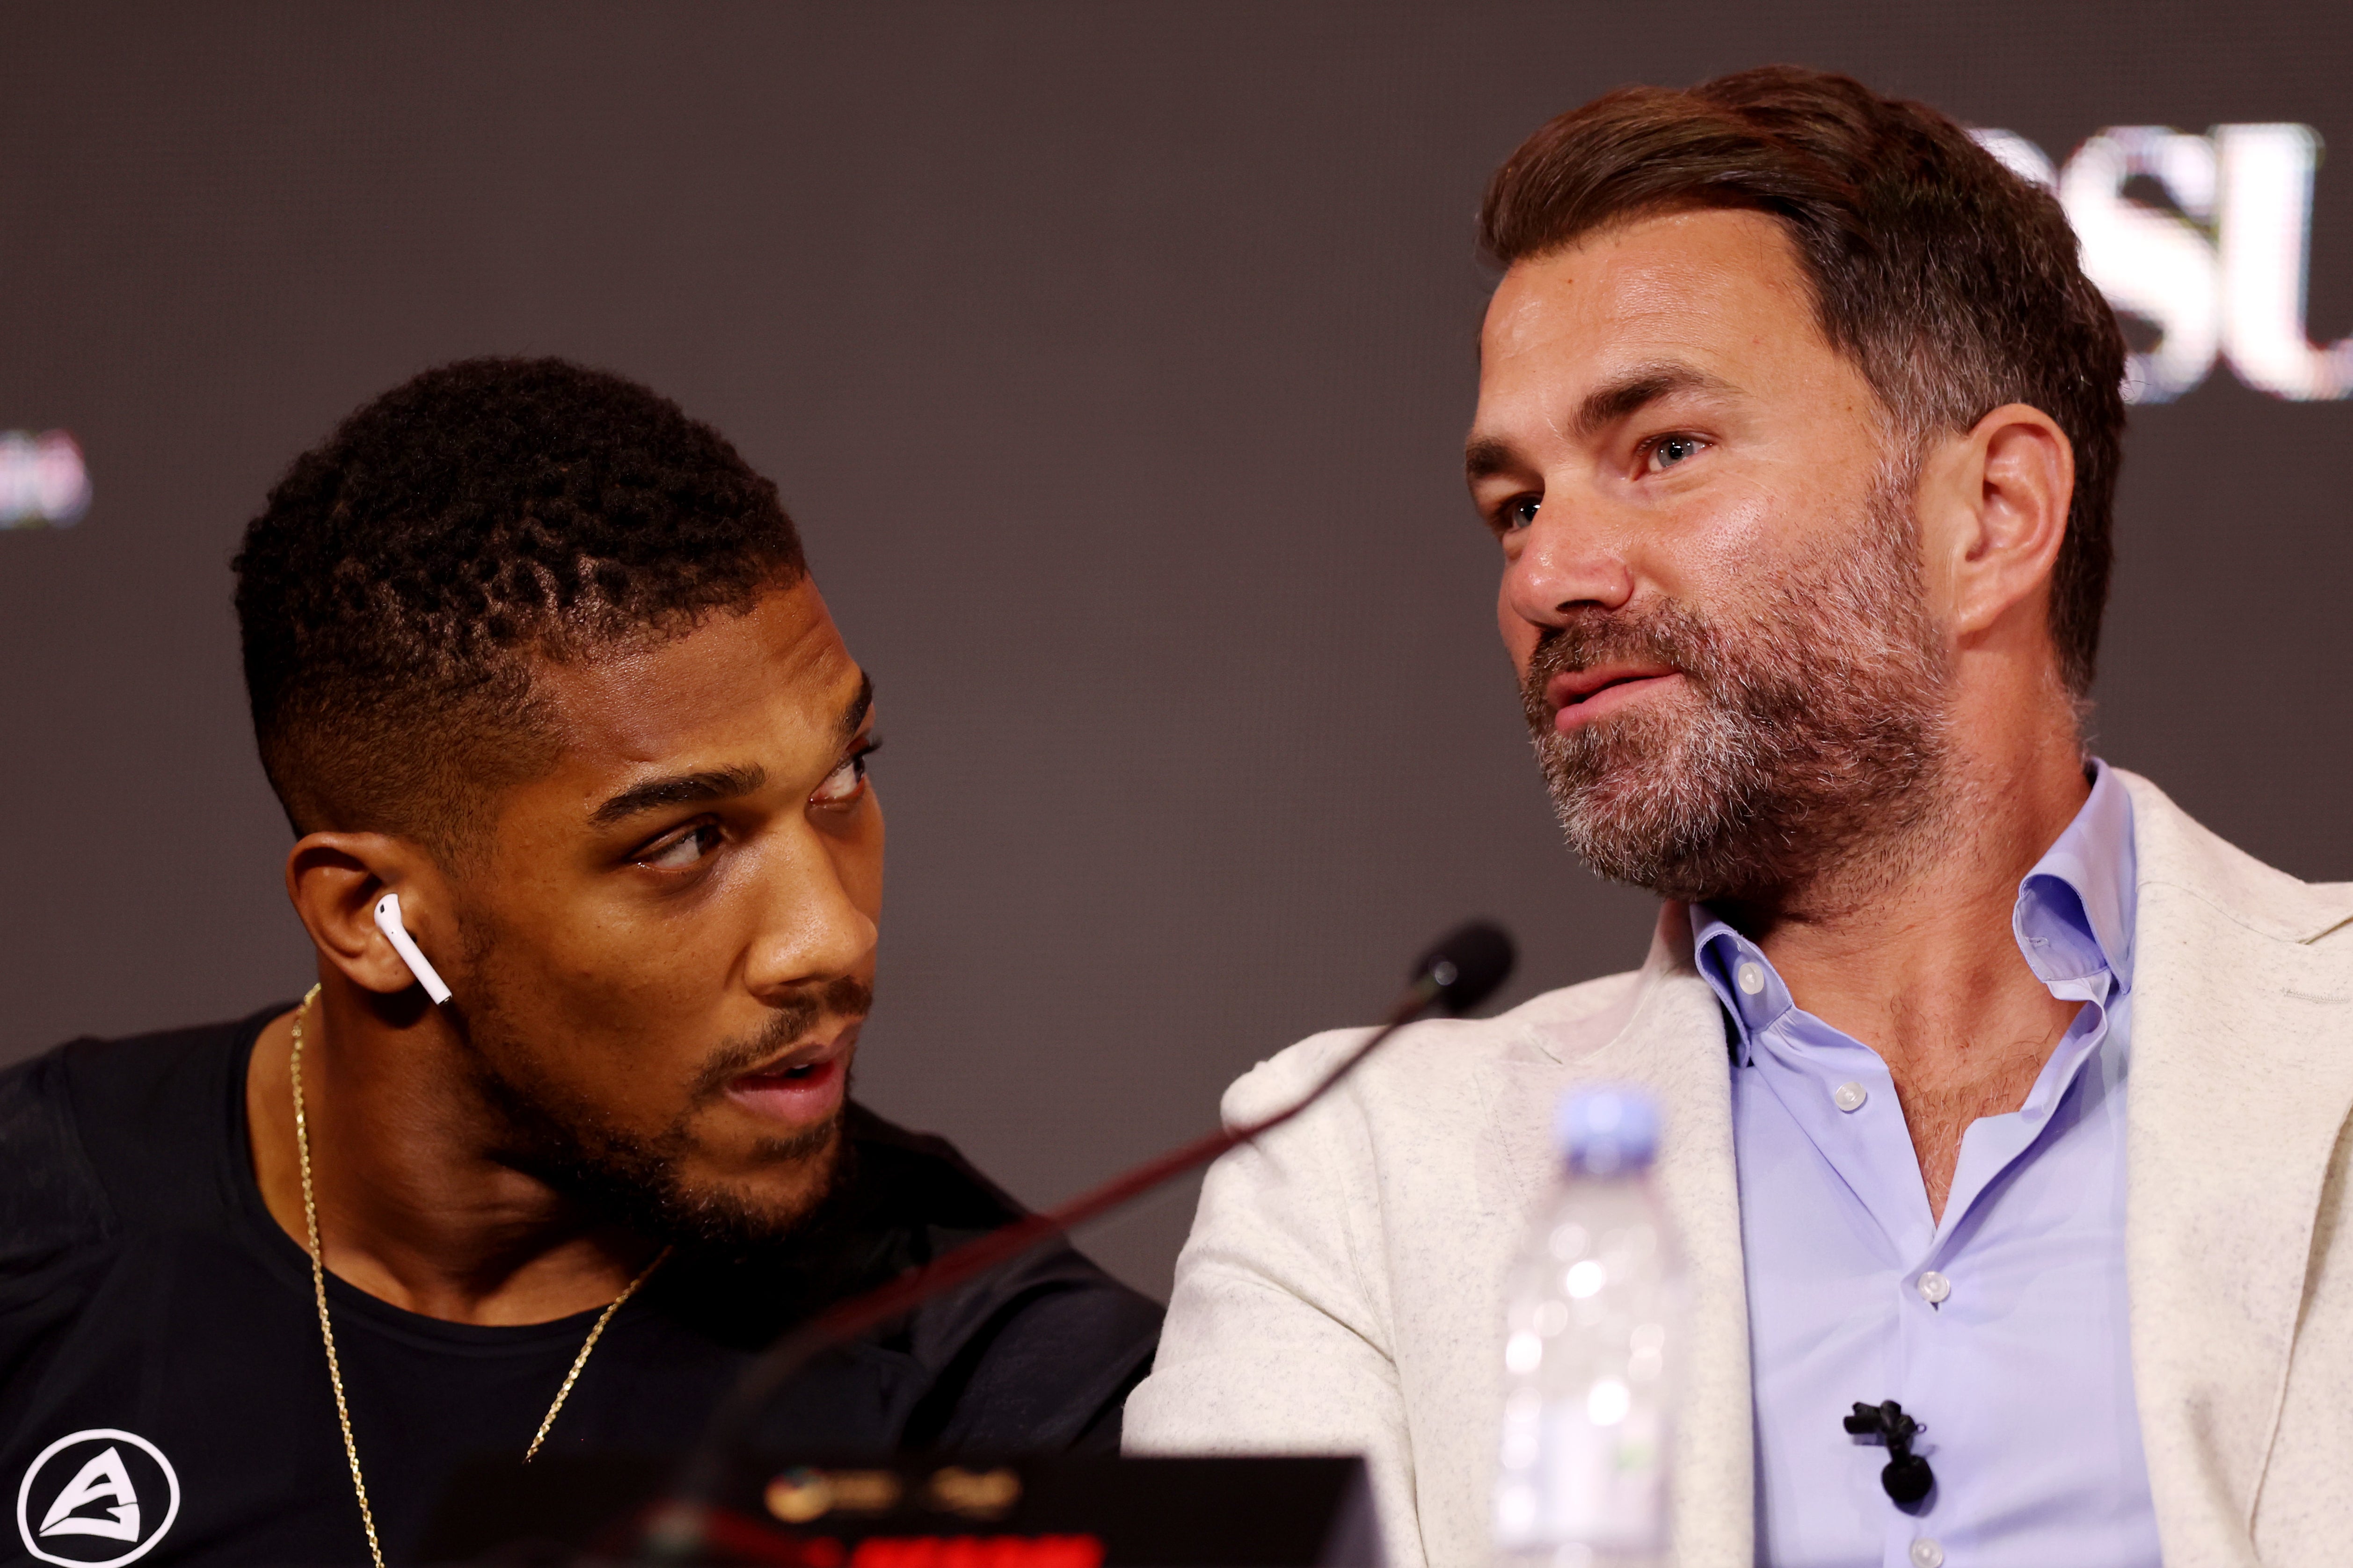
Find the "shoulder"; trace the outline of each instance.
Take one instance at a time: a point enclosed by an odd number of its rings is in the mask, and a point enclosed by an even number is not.
[[[0,1275],[30,1269],[78,1246],[104,1239],[113,1227],[110,1205],[80,1142],[66,1088],[62,1047],[0,1072],[0,1163],[10,1174],[0,1185]]]
[[[848,1222],[873,1237],[893,1232],[905,1239],[904,1264],[919,1264],[1028,1215],[1029,1209],[987,1177],[946,1139],[905,1130],[853,1102],[846,1119],[854,1163]],[[998,1276],[996,1289],[1100,1296],[1108,1305],[1140,1303],[1156,1316],[1155,1307],[1068,1245],[1047,1247]]]
[[[1215,1219],[1248,1247],[1319,1246],[1346,1238],[1360,1278],[1380,1272],[1371,1260],[1391,1245],[1388,1227],[1411,1212],[1416,1225],[1451,1226],[1475,1209],[1508,1204],[1516,1178],[1511,1165],[1520,1109],[1533,1095],[1549,1104],[1547,1090],[1622,1032],[1640,993],[1641,973],[1613,974],[1544,994],[1492,1019],[1429,1021],[1399,1031],[1321,1100],[1279,1129],[1222,1156],[1208,1176],[1194,1236]],[[1368,1031],[1358,1029],[1311,1037],[1255,1068],[1228,1089],[1220,1109],[1229,1130],[1260,1121],[1298,1103],[1363,1043]],[[1268,1230],[1288,1239],[1268,1243]]]
[[[103,1238],[121,1226],[164,1217],[217,1198],[220,1159],[235,1109],[227,1096],[241,1091],[243,1052],[273,1009],[247,1020],[111,1040],[79,1038],[0,1073],[0,1157],[12,1175],[0,1188],[0,1267],[22,1268],[62,1249]]]
[[[1633,1009],[1641,972],[1629,970],[1542,994],[1509,1011],[1488,1019],[1427,1021],[1402,1029],[1335,1092],[1339,1100],[1357,1105],[1399,1098],[1431,1111],[1472,1091],[1476,1066],[1507,1061],[1572,1063],[1606,1044],[1622,1029]],[[1370,1032],[1357,1028],[1325,1032],[1302,1041],[1258,1065],[1229,1087],[1220,1106],[1229,1126],[1261,1119],[1305,1094]]]
[[[2353,952],[2353,883],[2311,883],[2264,863],[2199,823],[2148,779],[2117,769],[2132,799],[2137,876],[2144,900],[2152,892],[2186,895],[2257,933],[2298,944],[2319,943]]]
[[[1163,1313],[1157,1303],[1118,1280],[1066,1241],[1049,1245],[922,1308],[910,1330],[910,1351],[932,1369],[935,1382],[908,1440],[919,1445],[1008,1451],[1117,1446],[1119,1406],[1149,1367]],[[906,1267],[920,1264],[1028,1212],[944,1139],[908,1131],[853,1104],[847,1121],[867,1223],[897,1236]]]
[[[1024,1206],[986,1176],[948,1139],[903,1128],[853,1100],[844,1113],[844,1134],[850,1149],[856,1184],[866,1199],[888,1209],[892,1219],[950,1232],[981,1232],[1008,1223],[1024,1214]]]

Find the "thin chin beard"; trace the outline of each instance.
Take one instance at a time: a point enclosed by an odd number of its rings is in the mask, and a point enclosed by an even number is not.
[[[1762,900],[1852,903],[1902,879],[1925,853],[1946,808],[1947,673],[1918,579],[1909,510],[1875,500],[1864,547],[1788,578],[1744,625],[1751,637],[1739,646],[1680,604],[1599,616],[1556,630],[1537,650],[1522,690],[1536,752],[1568,844],[1599,874],[1685,901]],[[1559,736],[1544,697],[1551,676],[1619,657],[1662,661],[1683,672],[1697,714],[1623,713]]]
[[[823,1008],[812,998],[805,1010],[787,1007],[754,1039],[723,1047],[699,1076],[683,1113],[650,1140],[614,1129],[550,1084],[523,1081],[499,1068],[476,1039],[480,1021],[459,1020],[468,1045],[476,1092],[502,1126],[501,1160],[557,1191],[587,1213],[659,1240],[701,1251],[742,1253],[774,1245],[806,1228],[839,1185],[844,1165],[844,1124],[855,1063],[845,1058],[842,1109],[818,1126],[761,1142],[757,1152],[775,1166],[808,1166],[810,1178],[794,1202],[770,1205],[753,1205],[724,1187],[688,1184],[679,1171],[693,1143],[688,1126],[695,1110],[723,1091],[725,1080],[764,1059],[804,1031]],[[871,994],[858,982],[845,980],[826,993],[825,1005],[862,1015]]]
[[[562,1194],[586,1212],[652,1238],[699,1251],[745,1252],[779,1243],[804,1229],[837,1187],[843,1161],[845,1111],[839,1110],[821,1124],[762,1142],[758,1152],[770,1164],[802,1166],[811,1177],[793,1201],[767,1205],[750,1204],[725,1187],[690,1184],[679,1173],[691,1142],[681,1124],[650,1140],[636,1138],[554,1111],[545,1094],[524,1090],[497,1076],[484,1079],[485,1097],[501,1110],[510,1134],[502,1160]],[[849,1082],[845,1068],[845,1108]]]

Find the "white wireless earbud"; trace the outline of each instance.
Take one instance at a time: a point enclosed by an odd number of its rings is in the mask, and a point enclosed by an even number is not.
[[[397,895],[388,891],[376,903],[374,913],[375,922],[435,1004],[439,1005],[449,1000],[451,992],[409,935],[402,921]]]

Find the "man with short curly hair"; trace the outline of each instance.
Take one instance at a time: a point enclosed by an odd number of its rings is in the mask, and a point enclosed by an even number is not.
[[[1161,1357],[1128,1407],[1130,1444],[1155,1450],[1361,1449],[1370,1457],[1398,1564],[1480,1563],[1503,1534],[1517,1562],[2111,1568],[2335,1561],[2353,1526],[2353,1289],[2344,1268],[2353,1243],[2353,887],[2306,885],[2221,843],[2147,783],[2088,755],[2084,742],[2123,426],[2124,343],[2053,197],[2009,172],[1946,116],[1836,76],[1783,67],[1607,95],[1542,127],[1493,178],[1481,237],[1502,274],[1486,311],[1466,477],[1504,561],[1497,610],[1541,768],[1569,843],[1592,868],[1665,900],[1645,967],[1543,995],[1499,1019],[1418,1029],[1311,1113],[1213,1170],[1178,1273]],[[1665,1116],[1656,1184],[1683,1242],[1692,1304],[1657,1357],[1621,1352],[1628,1378],[1674,1373],[1679,1417],[1669,1514],[1620,1505],[1660,1493],[1658,1449],[1578,1399],[1514,1414],[1515,1465],[1589,1483],[1500,1488],[1505,1269],[1557,1168],[1547,1123],[1564,1089],[1598,1079],[1646,1085]],[[1233,1086],[1229,1118],[1283,1103],[1349,1037],[1302,1044]],[[1609,1353],[1563,1308],[1514,1324],[1515,1365]],[[1640,1246],[1563,1226],[1546,1244],[1605,1274]],[[1916,1420],[1925,1472],[1869,1440]]]
[[[50,1559],[238,1564],[414,1561],[435,1505],[461,1460],[683,1449],[753,1355],[784,1329],[1019,1212],[943,1142],[897,1130],[847,1098],[852,1058],[872,997],[883,832],[868,773],[874,693],[832,624],[776,490],[714,431],[638,384],[558,361],[477,360],[428,372],[363,408],[291,467],[248,531],[235,568],[248,689],[263,763],[296,834],[285,881],[319,959],[312,996],[229,1024],[121,1041],[79,1040],[0,1077],[0,1470],[19,1491],[22,1526]],[[1024,1450],[1115,1444],[1122,1397],[1149,1360],[1158,1310],[1064,1246],[945,1297],[789,1384],[750,1438],[767,1451]]]

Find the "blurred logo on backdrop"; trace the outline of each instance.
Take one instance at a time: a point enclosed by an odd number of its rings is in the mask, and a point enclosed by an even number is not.
[[[35,433],[21,431],[0,432],[0,530],[71,526],[88,511],[92,492],[81,448],[72,436],[62,429]]]
[[[2289,123],[2220,124],[2202,136],[2151,126],[2112,127],[2088,139],[2060,167],[2036,144],[2005,129],[1976,131],[1977,140],[2015,171],[2055,192],[2080,239],[2084,269],[2124,319],[2137,344],[2126,377],[2127,400],[2150,403],[2175,399],[2197,386],[2223,361],[2243,384],[2284,400],[2339,400],[2353,393],[2353,335],[2324,347],[2310,342],[2306,309],[2314,177],[2322,142],[2312,127]]]

